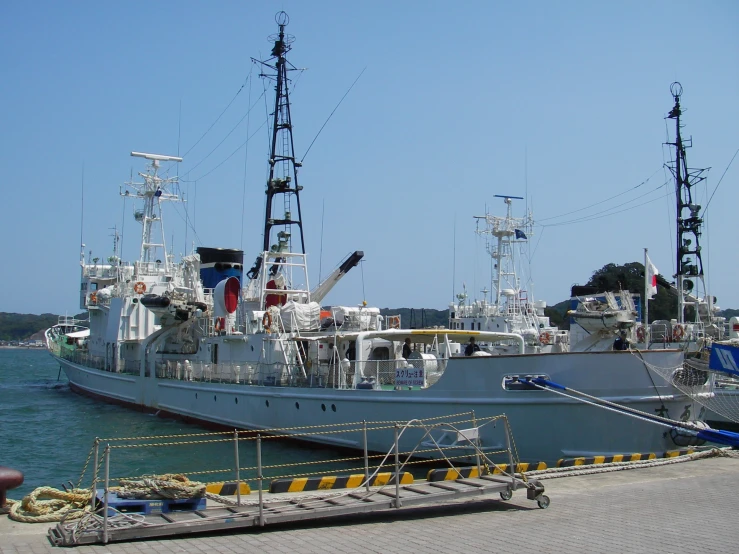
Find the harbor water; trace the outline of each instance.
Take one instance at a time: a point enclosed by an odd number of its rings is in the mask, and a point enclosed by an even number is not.
[[[61,489],[63,485],[77,484],[96,438],[172,436],[214,432],[201,426],[165,418],[85,397],[72,392],[60,367],[44,349],[0,349],[0,465],[23,471],[25,478],[23,485],[8,492],[8,498],[18,499],[43,485]],[[235,455],[233,441],[225,434],[197,436],[186,439],[173,438],[162,441],[171,443],[186,440],[188,444],[154,448],[141,446],[133,448],[111,450],[110,478],[135,477],[168,473],[185,473],[190,479],[206,482],[229,481],[234,479]],[[363,462],[337,462],[351,453],[295,441],[265,440],[262,446],[262,465],[276,467],[264,471],[264,476],[273,478],[307,472],[333,474],[357,469]],[[239,456],[240,477],[254,486],[255,472],[247,469],[256,466],[256,441],[240,441]],[[90,462],[81,486],[90,487],[94,463]],[[307,469],[300,462],[314,462]],[[158,441],[143,439],[142,445]]]

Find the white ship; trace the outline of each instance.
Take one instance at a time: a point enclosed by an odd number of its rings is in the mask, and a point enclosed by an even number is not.
[[[262,248],[253,267],[244,274],[242,251],[204,247],[176,262],[166,251],[162,204],[178,200],[173,180],[159,176],[159,163],[179,158],[140,153],[150,164],[140,183],[131,183],[127,198],[136,198],[143,206],[136,214],[142,226],[140,258],[127,264],[114,253],[104,264],[94,259],[82,260],[80,303],[89,313],[89,332],[69,325],[51,328],[47,333],[48,348],[64,370],[73,391],[140,409],[231,428],[262,430],[315,427],[309,432],[296,430],[302,440],[359,449],[363,447],[362,431],[338,437],[317,427],[366,420],[404,421],[466,413],[481,418],[506,413],[515,433],[516,451],[522,460],[554,463],[562,457],[663,452],[677,447],[670,432],[671,420],[685,415],[692,400],[649,367],[672,368],[679,379],[683,352],[668,349],[638,354],[627,351],[525,353],[528,339],[520,330],[448,329],[402,329],[398,318],[382,318],[379,309],[364,305],[322,308],[321,303],[335,283],[361,259],[362,251],[352,255],[323,282],[309,287],[298,179],[300,166],[294,154],[288,91],[290,36],[285,33],[287,17],[281,13],[271,58],[261,64],[273,73],[276,92]],[[512,354],[465,357],[462,350],[472,336],[480,343],[513,345]],[[479,446],[488,453],[505,449],[504,430],[490,426],[479,429]],[[456,448],[449,454],[460,458],[475,451],[462,437],[434,436],[443,445]],[[537,377],[592,396],[589,401],[535,384]],[[368,449],[381,451],[394,439],[390,424],[385,435],[376,433]],[[400,448],[409,450],[421,439],[420,431],[403,433]]]

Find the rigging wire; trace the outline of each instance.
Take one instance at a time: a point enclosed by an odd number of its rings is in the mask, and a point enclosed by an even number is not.
[[[360,261],[360,265],[362,278],[362,287],[363,301],[367,302],[366,301],[365,284],[365,283],[363,267],[364,267],[363,261]]]
[[[218,122],[225,113],[230,107],[244,88],[246,84],[250,79],[251,75],[249,75],[228,104],[215,120],[201,136],[183,155],[183,158],[187,156],[202,140],[212,129]]]
[[[251,106],[247,112],[215,147],[202,159],[187,171],[184,175],[188,175],[212,155],[239,126],[249,115],[254,106]],[[257,103],[259,100],[257,98]]]
[[[194,181],[201,180],[212,173],[219,168],[232,157],[242,148],[245,147],[254,135],[262,129],[267,122],[266,119],[247,139],[247,140],[242,143],[223,160],[209,171],[201,175],[194,179]],[[184,180],[182,181],[189,182]]]
[[[542,227],[558,227],[562,225],[569,225],[573,223],[579,223],[585,221],[591,221],[600,217],[607,217],[616,213],[621,213],[623,210],[611,213],[608,213],[612,210],[626,206],[657,191],[665,186],[670,181],[666,181],[654,189],[653,189],[627,201],[593,214],[587,215],[566,221],[561,221],[557,223],[548,223],[543,225],[539,224]],[[643,204],[655,201],[651,200]],[[662,198],[661,196],[655,200]]]
[[[718,182],[711,195],[708,202],[703,210],[703,216],[705,216],[707,209],[710,204],[712,199],[716,192],[724,177],[735,159],[739,153],[739,149],[737,149]]]
[[[608,217],[634,209],[632,205],[620,210],[608,213],[602,212],[581,218],[564,222],[544,225],[540,226],[545,228],[591,221]],[[646,201],[640,204],[640,206],[646,205],[662,199],[663,198],[671,196],[671,191],[654,199]],[[660,187],[635,199],[636,200],[654,192],[668,183],[663,183]],[[619,205],[622,206],[626,206],[632,202],[633,200],[626,203]]]
[[[669,157],[665,153],[665,146],[669,144],[670,137],[669,130],[668,119],[664,117],[665,127],[665,141],[662,145],[663,163],[663,168],[665,179],[673,180],[673,177],[671,171],[669,171],[669,164],[673,162],[672,157],[672,151],[669,149]],[[677,217],[675,203],[667,200],[668,224],[665,228],[668,230],[668,234],[670,246],[670,251],[675,252],[675,244],[673,243],[672,222],[676,221],[676,217]],[[677,270],[674,257],[671,256],[672,271],[673,275]],[[670,195],[664,198],[669,198]]]
[[[244,170],[242,201],[242,213],[241,224],[240,243],[240,247],[243,251],[244,226],[245,216],[246,187],[247,177],[248,151],[248,141],[250,126],[250,115],[247,119],[246,131],[247,141],[247,145],[245,149]],[[250,67],[250,73],[248,79],[250,84],[249,88],[248,103],[251,107],[251,97],[252,93],[251,78],[254,66],[253,63]]]
[[[342,97],[336,106],[321,127],[311,143],[310,144],[307,149],[301,160],[301,165],[310,151],[313,145],[318,138],[322,131],[328,123],[331,118],[337,110],[346,97],[366,70],[368,66],[365,66],[349,88],[346,92]]]
[[[628,193],[636,189],[649,182],[662,168],[659,168],[646,179],[637,185],[626,190],[620,193],[585,207],[581,208],[562,214],[541,219],[538,221],[546,221],[562,217],[588,209],[599,205],[614,199],[618,197]]]

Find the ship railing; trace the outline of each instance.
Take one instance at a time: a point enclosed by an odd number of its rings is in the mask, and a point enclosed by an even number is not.
[[[162,262],[135,262],[134,267],[134,271],[136,275],[141,276],[155,276],[164,275],[165,271]]]
[[[308,387],[342,389],[358,388],[363,389],[406,389],[432,386],[446,369],[447,360],[428,356],[423,358],[352,361],[344,359],[336,363],[322,361],[315,363],[311,360],[306,360],[302,363],[226,362],[185,361],[167,360],[156,362],[156,374],[157,378],[203,382],[228,383],[261,386]],[[139,364],[121,360],[121,372],[138,374]]]
[[[357,378],[349,383],[356,382],[356,388],[384,388],[405,389],[431,386],[439,379],[445,370],[448,360],[429,355],[422,356],[383,360],[372,360],[356,362],[350,362],[357,374]]]
[[[106,358],[103,356],[99,356],[93,355],[86,351],[82,350],[71,350],[61,349],[59,356],[74,363],[90,368],[102,370],[111,370],[110,364],[106,362]]]

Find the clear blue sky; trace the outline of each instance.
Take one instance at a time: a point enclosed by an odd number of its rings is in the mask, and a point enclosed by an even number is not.
[[[277,10],[287,10],[295,41],[290,60],[305,69],[292,94],[296,150],[300,158],[361,70],[366,69],[310,150],[301,173],[306,241],[315,285],[320,265],[324,277],[351,250],[364,249],[366,261],[337,287],[325,302],[443,309],[465,282],[472,297],[489,282],[489,261],[472,216],[504,210],[495,194],[526,195],[536,220],[548,225],[609,210],[623,212],[574,224],[537,227],[531,264],[534,296],[553,304],[568,297],[571,284],[584,282],[603,264],[642,261],[645,246],[663,276],[674,273],[674,198],[663,163],[667,160],[665,116],[671,107],[670,82],[682,82],[685,134],[694,138],[687,160],[692,167],[713,167],[698,199],[704,206],[739,146],[739,3],[734,1],[516,2],[470,1],[164,1],[150,2],[3,2],[0,6],[0,164],[3,173],[2,262],[0,266],[0,312],[76,313],[78,304],[81,189],[84,168],[84,244],[102,259],[112,252],[112,228],[124,218],[118,187],[143,165],[128,154],[133,150],[177,155],[187,153],[178,171],[198,183],[183,183],[197,234],[185,230],[183,218],[170,210],[166,224],[178,255],[195,245],[243,248],[247,266],[260,249],[267,151],[264,102],[250,57],[267,58]],[[739,308],[735,221],[739,200],[737,159],[718,187],[706,214],[707,228],[703,244],[712,291],[723,308]],[[136,258],[140,229],[128,212],[124,229],[124,258]],[[233,104],[197,146],[189,150],[234,98]],[[245,141],[248,133],[256,133],[248,145],[211,172]],[[619,197],[568,216],[557,217],[622,193]],[[257,108],[237,126],[247,112],[250,95]]]

